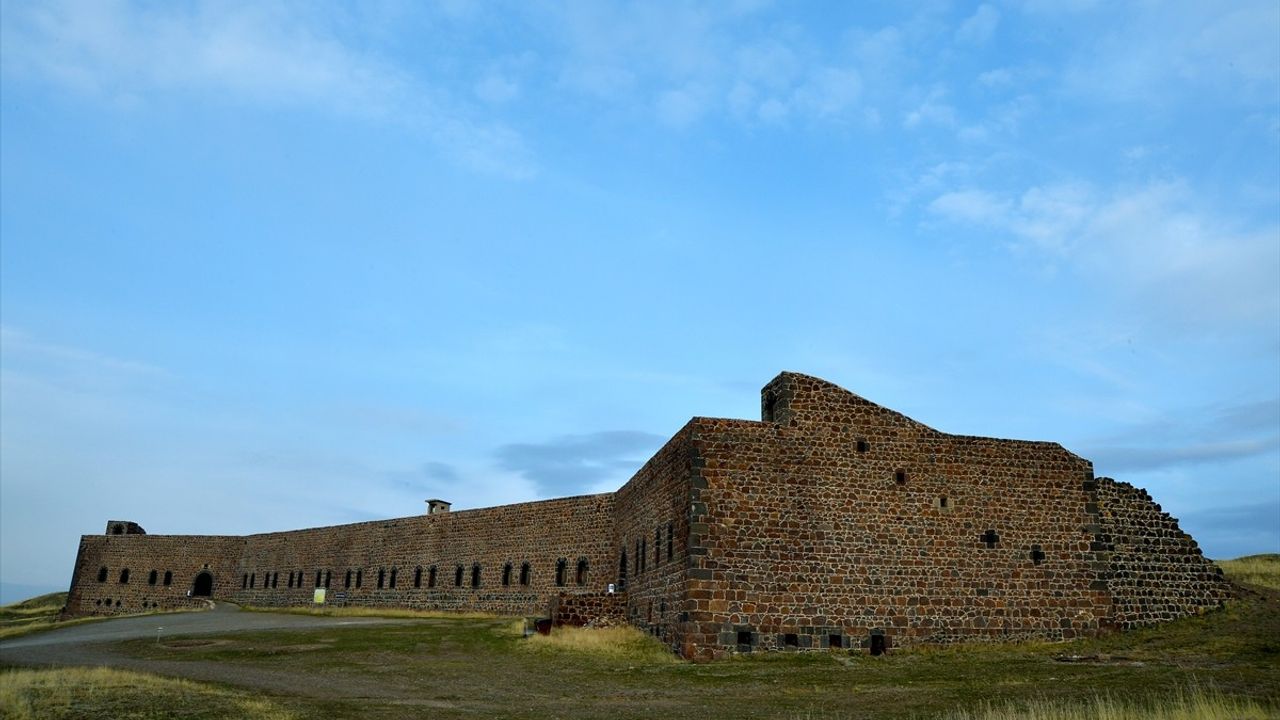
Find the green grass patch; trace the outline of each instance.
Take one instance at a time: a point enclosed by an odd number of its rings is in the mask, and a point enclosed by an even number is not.
[[[1247,556],[1231,560],[1219,561],[1215,563],[1223,569],[1225,575],[1232,580],[1241,584],[1264,587],[1274,590],[1280,590],[1280,554],[1271,553]]]
[[[15,637],[49,627],[53,624],[66,601],[67,592],[57,592],[31,598],[20,602],[0,607],[0,639]]]
[[[1280,716],[1280,706],[1243,698],[1228,696],[1216,691],[1193,688],[1189,690],[1179,690],[1171,696],[1144,696],[1134,697],[1098,696],[1083,702],[1044,701],[1036,699],[995,705],[983,703],[978,708],[952,711],[943,716],[940,720],[1125,720],[1133,718],[1148,720],[1266,720]]]
[[[0,673],[0,716],[14,720],[42,719],[71,720],[106,718],[181,718],[195,720],[258,718],[265,720],[293,720],[296,715],[275,703],[242,691],[225,689],[186,680],[169,679],[147,674],[103,668],[59,668],[42,670],[11,670]]]

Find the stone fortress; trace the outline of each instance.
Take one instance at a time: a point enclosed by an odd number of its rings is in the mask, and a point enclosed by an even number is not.
[[[454,512],[435,499],[421,516],[246,536],[156,536],[129,521],[109,521],[104,535],[82,536],[64,615],[82,616],[189,607],[207,597],[260,606],[311,605],[322,588],[326,603],[549,616],[559,623],[629,622],[663,639],[683,657],[708,660],[737,652],[850,648],[878,654],[893,646],[961,641],[1070,638],[1165,621],[1215,608],[1231,595],[1230,586],[1189,535],[1141,489],[1093,474],[1092,464],[1057,444],[947,435],[815,377],[785,371],[763,387],[760,421],[693,417],[617,492]]]

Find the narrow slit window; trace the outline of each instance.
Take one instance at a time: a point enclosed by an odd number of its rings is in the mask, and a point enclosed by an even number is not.
[[[352,570],[348,569],[345,574],[344,583],[344,588],[348,589],[352,587],[353,575]]]
[[[384,586],[386,572],[385,569],[379,569],[377,583],[377,589],[382,589]]]
[[[666,557],[669,562],[673,559],[673,550],[674,546],[673,537],[673,523],[668,523],[666,529]]]
[[[512,564],[508,562],[504,565],[502,573],[502,586],[509,586],[511,582]]]
[[[434,566],[430,566],[428,574],[428,587],[432,588],[436,587],[437,579],[437,567],[433,565]]]
[[[455,571],[455,581],[454,583],[455,587],[461,587],[463,582],[464,568],[462,565],[457,565]]]
[[[422,568],[419,566],[415,568],[413,585],[414,589],[421,588],[422,572]]]
[[[562,588],[565,584],[565,577],[567,562],[564,558],[560,558],[556,563],[555,578],[555,585]]]
[[[98,577],[98,583],[105,583],[107,579],[108,575],[108,569],[105,565],[99,568]]]
[[[355,586],[358,590],[362,585],[362,569],[357,569],[355,579]]]
[[[521,567],[520,578],[520,583],[522,586],[526,586],[530,585],[531,579],[531,566],[529,562],[524,562]]]
[[[398,569],[393,567],[390,572],[389,579],[389,587],[393,589],[396,588],[397,582]]]
[[[170,586],[172,583],[172,571],[167,570],[164,574],[163,581],[163,586]]]
[[[580,558],[577,563],[576,574],[575,580],[578,586],[582,586],[586,584],[588,567],[588,561],[584,558]]]
[[[480,564],[473,564],[471,571],[471,582],[470,584],[472,588],[479,588],[481,583],[481,568]]]
[[[148,584],[153,586],[157,584],[158,578],[158,573],[155,569],[149,572],[148,580]]]
[[[323,587],[327,589],[330,588],[331,582],[332,570],[325,570]]]

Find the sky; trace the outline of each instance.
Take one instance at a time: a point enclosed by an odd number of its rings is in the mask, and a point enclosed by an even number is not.
[[[2,2],[0,6],[0,592],[3,602],[68,585],[79,537],[123,518],[159,534],[243,534],[414,515],[436,496],[462,509],[615,489],[692,416],[759,418],[759,389],[782,369],[816,375],[948,433],[1056,441],[1094,462],[1096,473],[1145,487],[1215,559],[1280,550],[1280,4],[1261,2],[652,2]]]

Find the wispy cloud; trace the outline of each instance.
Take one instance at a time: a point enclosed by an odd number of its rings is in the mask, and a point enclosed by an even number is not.
[[[533,172],[530,156],[519,133],[504,125],[477,119],[446,89],[421,78],[386,57],[361,48],[345,38],[323,6],[261,3],[240,5],[216,3],[140,5],[122,2],[79,2],[73,1],[5,6],[3,36],[3,71],[12,77],[45,80],[56,86],[123,107],[133,107],[163,96],[201,97],[207,102],[320,110],[366,120],[400,124],[430,136],[441,150],[463,164],[488,173],[517,177]],[[491,102],[513,96],[514,87],[495,79],[482,84],[476,91]]]
[[[1280,81],[1280,50],[1275,37],[1280,24],[1280,6],[1269,0],[1255,0],[1226,4],[1184,2],[1149,4],[1105,5],[1111,11],[1093,41],[1082,44],[1062,74],[1068,90],[1078,95],[1126,104],[1168,100],[1172,98],[1207,95],[1273,104],[1276,84]]]
[[[534,483],[543,494],[553,496],[590,492],[603,481],[626,481],[667,438],[650,433],[635,431],[607,431],[587,434],[565,436],[541,443],[521,443],[504,445],[496,450],[496,460],[502,469],[520,474]]]
[[[1280,316],[1280,291],[1275,284],[1275,269],[1280,263],[1280,227],[1273,225],[1245,225],[1199,208],[1195,194],[1184,181],[1174,180],[1103,192],[1087,183],[1075,182],[1031,187],[1016,196],[972,187],[938,194],[926,208],[932,216],[949,222],[995,229],[1044,254],[1052,262],[1068,263],[1130,295],[1167,323],[1192,327],[1256,327],[1273,329]]]
[[[997,29],[1000,19],[1000,14],[998,10],[989,4],[981,4],[975,12],[962,23],[956,32],[956,41],[967,44],[980,45],[989,41]]]

